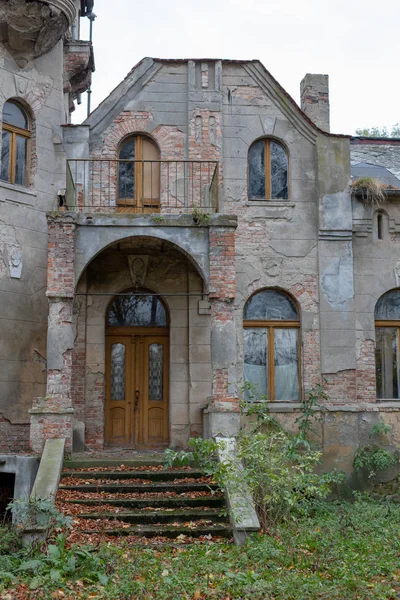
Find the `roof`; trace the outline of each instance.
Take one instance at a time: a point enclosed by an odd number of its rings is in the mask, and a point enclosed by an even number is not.
[[[400,179],[398,178],[385,167],[365,162],[361,162],[351,166],[351,175],[352,179],[357,179],[361,177],[370,177],[378,180],[382,183],[388,186],[393,189],[400,187]]]
[[[198,62],[203,62],[220,61],[224,64],[241,64],[247,67],[251,68],[253,76],[259,81],[266,77],[270,81],[278,92],[278,96],[284,97],[281,103],[291,106],[296,117],[306,123],[308,128],[317,132],[330,137],[350,139],[351,135],[329,133],[321,129],[306,115],[295,101],[258,59],[244,60],[209,58],[186,58],[170,59],[145,57],[131,69],[123,80],[111,92],[88,117],[85,122],[93,126],[98,120],[92,116],[107,104],[113,101],[116,103],[118,95],[118,91],[128,86],[129,80],[135,72],[145,65],[149,60],[154,65],[158,63],[159,65],[172,63],[179,64],[187,63],[191,61]],[[285,100],[289,101],[286,104]],[[100,113],[104,112],[100,110]]]

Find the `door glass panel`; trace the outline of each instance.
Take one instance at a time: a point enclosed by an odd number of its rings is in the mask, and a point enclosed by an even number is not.
[[[399,388],[398,384],[399,380],[399,352],[398,329],[389,327],[376,327],[376,348],[375,352],[376,362],[376,372],[377,394],[377,399],[399,399]]]
[[[111,400],[116,401],[120,401],[125,399],[125,355],[126,349],[124,344],[117,343],[112,345],[111,350]]]
[[[148,370],[149,374],[149,379],[148,383],[149,389],[149,400],[158,401],[163,400],[163,345],[154,343],[149,345],[149,366]]]
[[[268,332],[267,328],[244,328],[244,377],[246,386],[245,393],[245,397],[248,401],[261,399],[262,396],[268,396]]]
[[[120,296],[115,299],[110,309],[108,317],[108,326],[157,326],[165,327],[167,324],[166,312],[164,307],[160,300],[155,296],[142,295],[138,296]]]
[[[298,356],[298,329],[274,329],[274,368],[275,400],[299,400]]]
[[[248,154],[248,195],[249,199],[260,200],[265,200],[266,191],[265,190],[265,144],[264,140],[259,140],[250,147]]]
[[[3,130],[2,135],[2,139],[1,162],[1,172],[0,176],[1,180],[5,181],[9,181],[10,152],[10,148],[11,136],[9,132]]]
[[[15,183],[21,185],[26,185],[26,175],[27,153],[27,145],[28,141],[26,138],[16,135],[16,153],[15,176]]]
[[[288,166],[286,153],[283,147],[277,143],[270,141],[271,163],[271,197],[274,199],[284,199],[288,198],[288,188],[287,184]]]
[[[298,320],[298,315],[296,307],[290,298],[284,294],[276,290],[264,290],[252,296],[245,306],[244,317],[245,320]]]
[[[131,139],[124,143],[121,148],[119,155],[119,159],[122,161],[133,161],[131,162],[119,162],[118,196],[120,198],[134,198],[134,191],[135,183],[134,179],[135,171],[135,140]]]

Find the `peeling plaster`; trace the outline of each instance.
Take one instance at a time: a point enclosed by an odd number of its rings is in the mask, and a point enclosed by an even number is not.
[[[335,307],[354,298],[353,263],[351,246],[347,243],[347,251],[345,256],[341,257],[333,257],[330,263],[321,276],[321,287],[327,298],[330,305]]]

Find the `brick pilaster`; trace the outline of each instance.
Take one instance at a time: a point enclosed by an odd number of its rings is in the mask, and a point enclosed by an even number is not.
[[[234,301],[236,293],[235,244],[235,229],[230,227],[210,227],[209,234],[210,280],[211,326],[212,391],[211,408],[238,412],[237,378],[236,373],[236,330],[234,308]]]
[[[49,302],[49,309],[47,343],[47,385],[45,398],[35,398],[30,412],[31,416],[30,442],[33,450],[38,453],[42,451],[45,441],[52,438],[66,438],[66,452],[72,450],[72,421],[73,413],[71,388],[72,380],[72,360],[74,340],[73,321],[72,316],[75,280],[74,273],[75,225],[73,215],[66,213],[48,214],[48,254],[47,295]]]

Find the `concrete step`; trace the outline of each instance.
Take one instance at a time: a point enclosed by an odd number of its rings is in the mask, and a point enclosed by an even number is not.
[[[200,478],[205,475],[199,470],[171,470],[149,471],[145,470],[117,471],[84,471],[64,470],[61,475],[61,479],[68,477],[76,479],[83,479],[87,480],[94,479],[106,479],[110,480],[133,479],[140,479],[156,481],[169,481],[177,479],[192,478]]]
[[[139,484],[101,484],[97,485],[93,484],[83,485],[60,485],[58,490],[64,490],[96,493],[97,492],[122,493],[151,493],[170,492],[183,493],[188,492],[217,490],[218,486],[214,484],[196,483],[173,483],[168,482],[164,483],[153,483],[147,484],[143,483]]]
[[[229,524],[209,524],[196,526],[195,521],[192,526],[182,525],[176,526],[168,525],[154,526],[138,525],[134,527],[107,529],[103,528],[99,529],[83,529],[82,533],[93,535],[94,534],[112,536],[125,536],[158,537],[175,538],[182,535],[196,538],[211,535],[226,538],[230,538],[232,534]]]
[[[201,506],[216,507],[223,507],[225,504],[225,499],[223,495],[210,495],[208,496],[193,497],[182,495],[178,495],[174,497],[163,497],[161,494],[159,497],[141,498],[114,499],[110,498],[77,499],[73,500],[62,500],[66,504],[77,504],[91,506],[111,505],[116,507],[137,508],[144,509],[147,507],[155,508],[180,507],[197,507]]]
[[[96,520],[100,519],[115,520],[136,524],[164,523],[183,522],[205,520],[213,521],[211,523],[227,523],[227,517],[221,514],[218,509],[207,509],[201,510],[182,510],[176,509],[167,511],[157,510],[144,510],[137,512],[119,511],[121,512],[102,512],[98,513],[94,512],[82,513],[75,515],[78,518]]]

